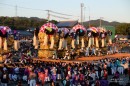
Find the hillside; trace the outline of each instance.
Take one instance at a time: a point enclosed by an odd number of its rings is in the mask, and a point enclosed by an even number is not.
[[[87,21],[83,23],[85,27],[88,27],[89,25],[89,21],[90,23],[90,25],[93,26],[99,26],[100,24],[100,20],[98,19],[96,20]],[[102,25],[109,26],[116,26],[122,23],[119,22],[117,22],[115,21],[111,22],[103,20],[101,22]]]

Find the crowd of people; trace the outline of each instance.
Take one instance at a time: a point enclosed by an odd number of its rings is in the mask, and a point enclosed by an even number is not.
[[[115,58],[105,58],[97,61],[85,62],[75,62],[71,63],[63,62],[48,62],[32,60],[30,61],[26,64],[11,63],[7,65],[8,64],[4,64],[4,66],[0,68],[0,72],[1,86],[7,86],[7,83],[8,85],[10,81],[17,82],[18,85],[16,86],[23,86],[19,84],[22,82],[24,82],[30,86],[109,86],[119,86],[119,80],[121,75],[129,76],[129,81],[130,79],[130,58],[128,57],[124,57],[119,59]],[[113,80],[112,82],[109,78],[108,80],[109,75],[112,75],[113,77],[111,80]]]

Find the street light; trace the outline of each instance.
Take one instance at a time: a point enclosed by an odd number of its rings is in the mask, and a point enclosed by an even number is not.
[[[83,11],[84,3],[81,3],[81,23],[83,26]]]

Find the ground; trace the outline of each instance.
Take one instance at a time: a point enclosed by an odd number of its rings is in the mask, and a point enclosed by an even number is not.
[[[51,62],[49,61],[54,62],[71,62],[69,63],[74,62],[76,62],[89,61],[99,60],[103,58],[119,58],[126,57],[130,57],[130,53],[118,53],[116,54],[110,55],[100,56],[86,57],[80,57],[74,60],[60,60],[46,59],[47,58],[42,59],[34,58],[34,60],[48,61]]]

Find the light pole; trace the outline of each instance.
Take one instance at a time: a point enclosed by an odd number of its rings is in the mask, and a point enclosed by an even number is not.
[[[81,23],[83,26],[83,9],[84,5],[85,4],[81,3]]]
[[[100,28],[102,25],[102,21],[103,17],[100,17]]]
[[[90,21],[90,7],[88,5],[89,11],[89,28],[91,26]]]

